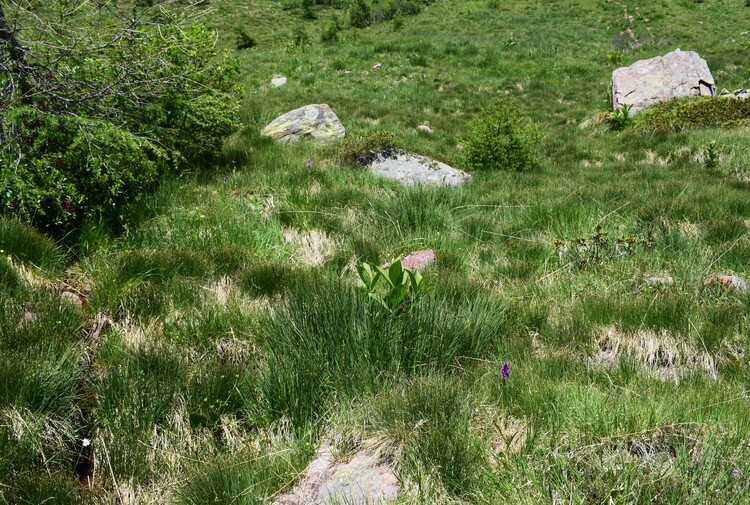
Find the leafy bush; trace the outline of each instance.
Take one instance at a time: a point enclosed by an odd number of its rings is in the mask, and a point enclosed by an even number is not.
[[[331,43],[339,41],[339,33],[342,27],[338,17],[334,15],[333,17],[326,26],[321,34],[320,40],[324,43]]]
[[[651,131],[679,131],[689,128],[712,127],[727,127],[745,124],[750,124],[750,99],[737,99],[718,97],[684,97],[658,103],[639,113],[637,120],[638,127]]]
[[[431,4],[433,0],[376,0],[371,4],[364,0],[352,0],[349,10],[351,27],[362,28],[369,26],[374,23],[400,18],[400,16],[409,16],[418,14],[421,10],[422,6]]]
[[[349,9],[349,17],[351,26],[357,28],[364,28],[370,25],[372,21],[372,12],[370,4],[365,0],[354,0]]]
[[[173,12],[161,6],[140,10],[134,26],[122,26],[123,19],[104,19],[109,13],[86,4],[79,9],[60,11],[53,32],[47,29],[44,16],[54,14],[54,9],[35,14],[18,7],[9,23],[28,28],[11,34],[23,38],[21,53],[0,47],[0,182],[0,214],[18,216],[50,232],[62,234],[88,216],[116,221],[123,215],[123,205],[154,184],[167,171],[215,163],[220,157],[223,140],[239,124],[232,80],[239,68],[230,55],[217,53],[214,32],[191,20],[188,12]],[[128,36],[129,44],[107,43]]]
[[[3,162],[0,171],[0,196],[4,213],[17,215],[23,219],[38,224],[52,232],[76,221],[81,217],[116,213],[134,191],[146,189],[155,182],[158,175],[170,166],[168,152],[147,139],[138,136],[109,122],[85,119],[73,116],[56,115],[30,107],[20,107],[8,111],[2,126],[2,137],[7,138],[20,138],[22,142],[15,142],[13,151],[3,153]]]
[[[558,257],[562,264],[571,264],[580,269],[584,269],[591,266],[595,267],[624,256],[632,254],[640,241],[634,236],[628,236],[612,237],[599,225],[594,228],[591,237],[583,237],[565,241],[558,240],[555,244],[558,252]]]
[[[465,141],[465,149],[464,153],[467,166],[474,170],[493,170],[524,171],[532,169],[537,165],[534,153],[534,147],[539,137],[537,130],[528,120],[524,119],[515,107],[507,103],[503,103],[488,112],[482,117],[476,119],[473,123],[470,135]]]

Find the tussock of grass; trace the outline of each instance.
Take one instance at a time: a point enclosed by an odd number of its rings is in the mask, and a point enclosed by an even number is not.
[[[397,316],[382,312],[371,300],[346,285],[321,285],[300,286],[292,298],[263,325],[265,350],[267,359],[261,386],[270,414],[275,417],[288,416],[297,428],[305,426],[321,412],[333,391],[343,394],[355,394],[359,390],[374,391],[403,373],[409,374],[448,369],[464,358],[478,357],[497,342],[503,318],[503,307],[482,295],[472,299],[456,300],[440,297],[428,297],[418,306]]]

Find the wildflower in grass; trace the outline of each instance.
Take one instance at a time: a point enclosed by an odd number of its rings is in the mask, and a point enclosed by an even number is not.
[[[735,479],[739,478],[741,474],[740,470],[737,468],[732,468],[731,472],[730,473],[731,477]]]
[[[226,185],[228,181],[227,177],[224,177],[223,182],[225,185]]]
[[[88,438],[83,438],[81,442],[82,443],[82,447],[86,447],[90,446],[91,442],[92,441]]]
[[[504,362],[504,363],[501,369],[500,374],[502,380],[501,385],[502,383],[502,408],[503,414],[505,411],[506,402],[507,398],[506,381],[509,377],[510,373],[510,366],[508,362]]]
[[[306,166],[308,169],[312,167],[312,162],[309,158],[306,163]]]

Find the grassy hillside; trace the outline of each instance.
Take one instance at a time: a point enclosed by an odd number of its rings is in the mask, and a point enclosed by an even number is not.
[[[679,48],[696,51],[708,62],[720,90],[749,86],[750,9],[739,0],[653,2],[437,0],[415,15],[349,29],[347,11],[316,5],[312,21],[286,1],[211,0],[203,16],[224,47],[235,48],[238,28],[253,38],[256,47],[240,50],[243,128],[227,141],[225,166],[169,179],[129,208],[123,234],[115,236],[97,224],[88,224],[75,243],[56,244],[14,221],[0,222],[0,503],[264,503],[293,486],[321,443],[330,442],[342,461],[364,447],[379,451],[398,470],[404,503],[746,503],[750,495],[749,296],[703,284],[713,274],[750,278],[750,138],[747,127],[689,129],[666,133],[631,126],[616,132],[605,122],[612,69]],[[276,116],[306,104],[329,103],[352,138],[385,129],[406,147],[461,168],[472,121],[501,101],[510,101],[539,128],[538,169],[529,172],[479,171],[461,188],[404,188],[341,162],[347,144],[279,146],[259,137],[259,131]],[[437,262],[423,273],[433,289],[407,311],[387,314],[357,289],[356,264],[384,264],[405,253],[434,248]],[[336,16],[340,22],[337,41],[320,41]],[[60,290],[82,296],[83,307],[60,299]],[[290,83],[274,90],[269,80],[282,73]],[[499,373],[506,361],[512,370],[506,380]],[[672,284],[648,279],[670,275]],[[428,123],[434,134],[415,129]]]

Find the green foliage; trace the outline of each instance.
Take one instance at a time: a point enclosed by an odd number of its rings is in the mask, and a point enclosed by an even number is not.
[[[236,46],[238,50],[250,49],[256,46],[256,42],[254,38],[248,34],[244,27],[236,27],[237,37],[237,42]]]
[[[304,50],[311,42],[310,37],[307,31],[304,26],[300,24],[295,27],[292,36],[292,48],[298,48]]]
[[[347,137],[344,142],[340,145],[338,156],[342,163],[354,167],[365,167],[380,156],[388,157],[396,155],[402,149],[392,132],[381,130],[369,132],[363,136],[357,136]]]
[[[607,65],[616,67],[622,65],[624,58],[624,52],[620,50],[615,50],[606,54],[603,58],[603,60]]]
[[[296,443],[270,448],[272,454],[259,457],[256,453],[248,451],[226,459],[208,467],[202,465],[189,479],[179,492],[180,504],[191,505],[215,504],[262,505],[270,502],[270,498],[278,489],[292,481],[304,472],[305,465],[312,455],[312,450],[310,444],[304,445],[301,440]]]
[[[313,9],[314,5],[316,4],[316,0],[302,0],[302,11],[301,15],[302,19],[311,20],[318,19]]]
[[[531,170],[537,166],[534,152],[539,136],[536,128],[527,120],[523,118],[516,107],[508,103],[503,103],[484,113],[484,115],[473,122],[470,135],[465,141],[465,148],[464,153],[466,165],[473,170],[491,170],[524,171]]]
[[[472,410],[467,391],[460,386],[455,378],[434,374],[426,378],[418,378],[393,391],[389,391],[375,400],[368,424],[376,438],[388,446],[399,448],[402,452],[403,472],[417,480],[425,472],[434,472],[448,492],[454,495],[467,495],[487,477],[483,469],[487,468],[487,458],[479,439],[471,427]]]
[[[640,112],[637,117],[637,124],[639,128],[649,131],[671,131],[675,132],[691,128],[722,127],[730,127],[750,124],[750,99],[717,97],[684,97],[658,103]]]
[[[347,286],[311,282],[307,287],[299,286],[291,298],[262,324],[266,361],[260,386],[271,420],[286,416],[298,430],[315,421],[325,408],[332,392],[357,395],[364,391],[372,391],[401,373],[413,373],[448,369],[461,357],[477,357],[490,346],[496,345],[505,310],[496,301],[485,295],[452,297],[439,295],[424,297],[417,310],[407,310],[394,314],[386,310],[372,310],[372,300]]]
[[[0,195],[4,212],[39,225],[54,233],[85,217],[103,216],[112,217],[122,210],[122,205],[131,198],[133,193],[149,188],[155,183],[159,174],[167,171],[172,164],[166,151],[146,138],[138,136],[109,122],[85,119],[74,116],[55,115],[29,106],[9,110],[2,124],[4,138],[21,138],[22,142],[15,145],[16,151],[5,154],[2,169]]]
[[[624,105],[619,109],[614,110],[610,113],[609,120],[611,129],[616,130],[622,130],[631,123],[630,108],[632,108],[628,105]]]
[[[29,226],[12,218],[0,218],[0,258],[10,256],[17,261],[31,264],[44,269],[48,272],[54,272],[63,258],[63,254],[56,244],[50,239]]]
[[[321,34],[321,42],[326,43],[333,43],[339,41],[339,32],[341,31],[342,27],[338,17],[335,14],[331,19],[326,25]]]
[[[372,24],[387,21],[400,19],[394,22],[394,26],[399,26],[403,24],[402,16],[411,16],[419,14],[422,10],[422,6],[431,4],[433,0],[375,0],[372,4],[365,0],[352,0],[349,7],[350,25],[356,28],[364,28]]]
[[[638,242],[635,236],[627,236],[614,238],[604,231],[602,225],[597,225],[590,237],[583,237],[566,241],[555,241],[560,261],[565,264],[572,264],[581,269],[597,266],[633,253]]]
[[[371,25],[372,19],[372,12],[370,4],[367,0],[353,0],[349,8],[349,21],[351,26],[357,28],[365,28]]]
[[[425,294],[431,287],[418,271],[402,268],[401,258],[399,257],[392,263],[387,272],[381,267],[377,265],[371,266],[365,262],[356,266],[362,284],[362,288],[372,300],[376,301],[382,308],[391,313],[396,313],[403,310],[412,308]],[[378,292],[378,285],[381,278],[385,283],[386,294]]]
[[[239,68],[230,55],[217,52],[214,33],[201,25],[186,21],[162,7],[148,10],[128,32],[139,38],[126,45],[90,42],[117,36],[117,22],[101,23],[102,12],[87,4],[63,15],[56,28],[54,44],[49,44],[46,30],[29,30],[27,59],[37,62],[46,59],[64,61],[58,68],[47,70],[32,83],[34,102],[17,93],[5,94],[0,105],[3,114],[0,120],[0,214],[15,215],[53,233],[64,233],[85,218],[102,218],[116,222],[122,218],[125,204],[152,186],[169,171],[211,165],[220,158],[223,140],[239,124],[232,80]],[[22,20],[29,23],[43,21],[43,15]],[[82,43],[79,30],[87,31]],[[24,68],[18,71],[24,80]]]

